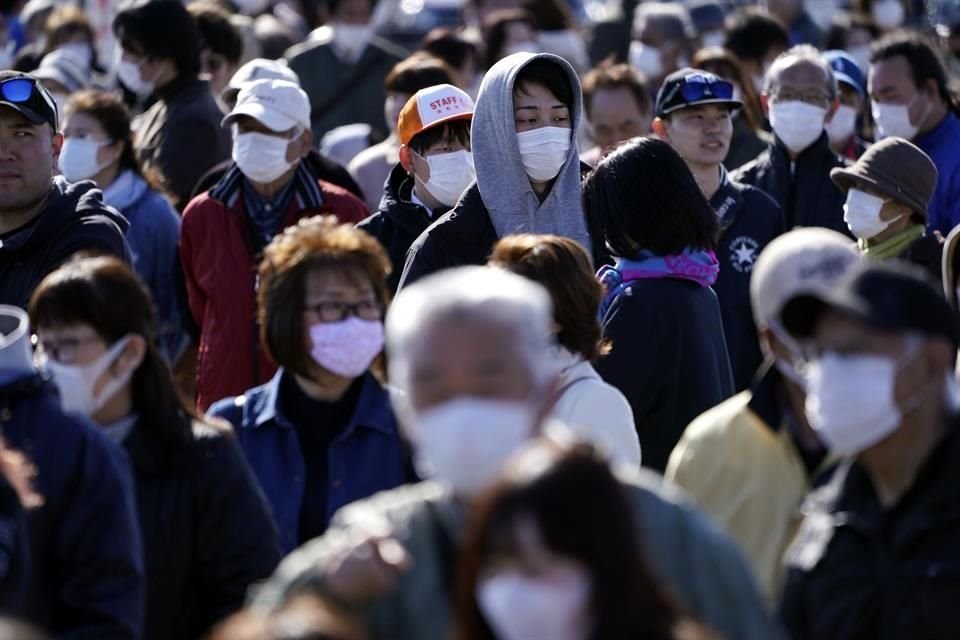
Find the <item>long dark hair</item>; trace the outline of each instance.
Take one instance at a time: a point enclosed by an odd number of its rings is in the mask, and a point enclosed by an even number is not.
[[[109,345],[129,334],[138,334],[146,340],[145,356],[131,379],[133,407],[139,416],[139,421],[154,444],[163,447],[187,443],[192,437],[192,422],[198,418],[177,393],[169,366],[157,349],[155,310],[147,289],[128,265],[115,257],[78,255],[47,276],[36,289],[29,303],[29,316],[33,329],[65,325],[87,324]]]
[[[596,257],[605,255],[608,249],[616,257],[634,258],[640,250],[648,250],[657,255],[668,255],[682,252],[686,248],[715,250],[719,231],[719,223],[716,215],[684,161],[668,143],[655,138],[643,137],[626,143],[604,159],[586,181],[583,189],[584,207]]]
[[[517,539],[517,524],[525,520],[532,521],[538,530],[544,546],[550,551],[584,566],[591,580],[590,609],[594,626],[588,638],[595,640],[673,639],[673,629],[684,619],[680,611],[657,582],[644,557],[633,510],[622,486],[595,452],[585,445],[566,450],[548,442],[542,442],[513,461],[498,484],[471,513],[464,552],[461,557],[457,597],[457,640],[494,640],[495,636],[477,604],[475,593],[479,581],[492,560],[521,556],[523,548]]]

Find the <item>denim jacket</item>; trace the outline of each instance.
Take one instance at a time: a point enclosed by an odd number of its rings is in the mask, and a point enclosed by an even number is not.
[[[228,420],[234,427],[240,444],[271,506],[280,534],[281,545],[286,553],[298,546],[300,512],[303,500],[306,468],[295,427],[285,417],[280,391],[287,373],[281,368],[270,381],[235,398],[224,399],[210,407],[209,415]],[[333,441],[328,452],[327,519],[331,518],[340,507],[383,490],[391,489],[413,479],[406,448],[398,432],[397,423],[389,402],[388,393],[372,374],[366,373],[357,403],[349,423]]]

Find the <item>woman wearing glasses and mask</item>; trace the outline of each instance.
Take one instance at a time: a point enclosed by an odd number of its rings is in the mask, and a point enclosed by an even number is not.
[[[286,552],[324,532],[333,513],[346,504],[414,479],[406,449],[400,438],[387,392],[381,382],[379,357],[385,343],[382,321],[388,299],[387,282],[391,262],[375,238],[329,216],[305,218],[276,237],[266,248],[259,272],[258,314],[262,343],[281,368],[268,383],[214,404],[208,414],[230,421],[273,509]]]
[[[144,640],[191,639],[202,637],[212,625],[243,606],[248,586],[269,576],[282,556],[268,507],[228,427],[198,418],[177,397],[171,374],[156,345],[153,307],[146,289],[127,265],[112,257],[76,258],[42,280],[30,302],[29,314],[39,342],[39,358],[59,389],[63,410],[90,417],[104,435],[127,450],[135,483],[147,583]]]

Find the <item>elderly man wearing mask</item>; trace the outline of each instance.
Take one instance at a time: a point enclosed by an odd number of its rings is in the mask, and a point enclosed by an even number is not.
[[[794,640],[837,638],[960,638],[960,619],[956,616],[957,572],[957,523],[960,519],[960,431],[958,427],[958,394],[954,371],[958,340],[957,317],[941,293],[918,268],[901,262],[865,263],[847,273],[834,287],[783,313],[785,328],[811,341],[806,413],[812,427],[832,452],[844,458],[828,483],[809,496],[802,510],[806,518],[784,559],[788,573],[780,610]]]
[[[644,75],[652,88],[657,88],[665,76],[689,64],[691,41],[695,34],[687,9],[681,4],[661,2],[646,2],[638,5],[633,25],[633,38],[629,51],[629,63]]]
[[[552,403],[553,370],[549,353],[553,323],[549,296],[540,285],[504,270],[481,267],[466,267],[431,276],[401,291],[387,316],[386,333],[391,381],[407,393],[394,401],[403,427],[414,446],[419,468],[432,480],[377,495],[347,507],[336,516],[328,532],[291,555],[257,597],[260,606],[278,606],[286,596],[316,590],[333,595],[363,617],[373,637],[446,639],[450,632],[456,553],[465,527],[463,507],[492,484],[506,459],[541,430]],[[657,525],[641,528],[643,541],[665,585],[690,614],[729,638],[765,640],[779,636],[767,615],[752,577],[734,547],[692,510],[671,498],[659,479],[635,473],[622,481],[639,521]],[[549,438],[570,440],[573,436],[564,426],[551,423],[545,427]]]
[[[843,194],[831,183],[829,171],[846,163],[832,151],[825,126],[833,117],[839,107],[837,82],[832,69],[815,48],[800,44],[775,59],[766,75],[764,92],[760,99],[773,128],[775,142],[757,158],[732,174],[734,180],[760,188],[774,198],[783,210],[788,230],[797,226],[821,226],[848,234],[843,218]]]

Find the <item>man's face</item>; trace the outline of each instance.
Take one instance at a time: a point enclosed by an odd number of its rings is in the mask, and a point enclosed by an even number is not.
[[[531,397],[536,389],[534,374],[524,356],[524,351],[518,347],[516,337],[506,329],[474,318],[463,317],[446,319],[435,323],[425,334],[429,335],[429,344],[416,349],[410,364],[410,402],[414,411],[421,413],[447,402],[464,396],[490,399],[523,400]]]
[[[430,167],[427,158],[439,155],[471,150],[469,139],[465,143],[453,135],[448,129],[445,135],[420,153],[416,152],[411,147],[410,161],[412,162],[414,174],[419,181],[424,185],[431,177]]]
[[[290,141],[287,148],[286,159],[289,162],[294,162],[302,158],[305,154],[303,147],[303,139],[305,132],[299,136],[295,135],[297,132],[296,127],[286,131],[279,132],[271,130],[262,123],[249,116],[243,115],[236,117],[234,124],[235,130],[238,135],[246,133],[259,133]]]
[[[839,83],[839,96],[840,104],[851,107],[859,114],[861,113],[864,104],[864,100],[860,94],[855,89],[844,83]]]
[[[733,128],[730,107],[708,104],[677,110],[662,121],[666,139],[686,162],[693,165],[706,166],[718,165],[723,162],[729,150]]]
[[[872,101],[879,104],[908,105],[911,123],[918,126],[929,106],[929,99],[925,92],[918,90],[914,82],[913,72],[906,58],[902,56],[895,56],[888,59],[882,60],[872,64],[869,71],[868,82],[870,96]]]
[[[770,89],[770,96],[764,96],[764,102],[767,107],[771,104],[781,102],[785,103],[797,101],[828,110],[827,121],[832,117],[832,113],[835,109],[830,97],[827,72],[818,65],[808,60],[799,60],[791,65],[781,68]]]
[[[662,63],[662,75],[665,76],[679,68],[679,58],[682,51],[682,43],[670,35],[669,28],[665,23],[666,19],[654,17],[649,17],[636,22],[634,33],[634,39],[648,46],[659,49]]]
[[[366,25],[371,20],[373,0],[341,0],[336,11],[332,16],[333,20],[343,23],[349,24]]]
[[[607,88],[597,89],[591,100],[590,118],[596,144],[606,153],[612,151],[619,143],[644,134],[650,130],[651,113],[641,111],[632,92],[626,87]]]
[[[201,52],[202,77],[210,82],[211,90],[215,96],[219,96],[222,90],[226,87],[233,75],[237,71],[237,66],[229,61],[221,54],[217,53],[210,49],[206,49]]]
[[[62,136],[53,133],[49,123],[35,124],[13,109],[2,107],[0,111],[0,212],[15,211],[33,206],[48,194],[55,171],[62,143]]]

